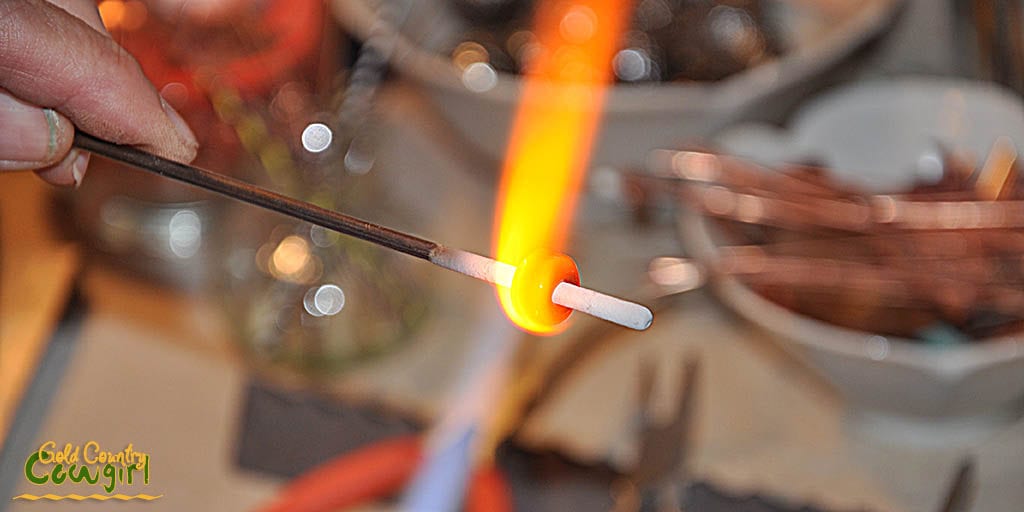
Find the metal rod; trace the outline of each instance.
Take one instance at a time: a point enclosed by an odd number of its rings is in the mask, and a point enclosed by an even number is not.
[[[224,175],[166,159],[129,146],[117,145],[76,130],[73,145],[90,152],[145,170],[293,217],[419,258],[429,260],[430,252],[439,246],[433,242],[285,196]]]
[[[81,132],[76,132],[73,143],[76,147],[140,169],[183,182],[373,243],[428,261],[436,265],[479,279],[502,286],[509,286],[516,267],[470,252],[447,248],[438,243],[288,197],[225,175],[169,160],[130,146],[115,144]],[[634,329],[643,330],[650,326],[654,316],[646,307],[568,283],[561,283],[555,290],[551,301],[556,303]]]

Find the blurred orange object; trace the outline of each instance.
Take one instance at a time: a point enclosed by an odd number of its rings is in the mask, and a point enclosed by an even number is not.
[[[223,9],[234,5],[229,26],[217,25],[210,20],[198,21],[190,16],[166,12],[159,2],[103,0],[97,6],[112,37],[134,57],[168,103],[179,112],[193,130],[201,146],[197,164],[230,172],[236,166],[242,150],[256,153],[267,144],[261,134],[287,128],[288,119],[283,124],[267,118],[264,112],[279,92],[288,89],[312,89],[318,70],[323,32],[323,4],[318,0],[270,0],[257,5],[224,3]],[[310,108],[292,106],[293,116],[306,123]],[[258,141],[257,147],[246,147],[245,140]]]
[[[408,482],[423,459],[423,444],[421,436],[404,436],[379,442],[340,456],[300,476],[287,486],[274,501],[258,512],[327,512],[347,509],[395,494]],[[491,464],[479,466],[473,473],[464,508],[467,512],[511,512],[512,508],[509,486],[500,470]]]

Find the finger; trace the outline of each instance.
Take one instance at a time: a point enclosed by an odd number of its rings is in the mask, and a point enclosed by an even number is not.
[[[76,149],[72,149],[58,164],[45,168],[36,170],[36,173],[43,179],[55,185],[78,187],[82,183],[88,164],[91,155],[88,152]]]
[[[40,108],[15,98],[0,88],[0,125],[3,129],[3,134],[0,138],[0,170],[21,170],[38,169],[56,164],[64,158],[72,144],[74,129],[70,119],[52,110]]]
[[[92,0],[49,0],[49,2],[61,8],[72,15],[82,20],[95,30],[105,35],[109,35],[99,13],[98,4]]]
[[[137,62],[111,39],[62,9],[42,0],[5,0],[0,3],[0,86],[29,103],[51,108],[65,115],[81,130],[117,143],[137,146],[176,161],[191,161],[195,156],[197,142],[185,123],[160,97],[156,90],[145,78]]]

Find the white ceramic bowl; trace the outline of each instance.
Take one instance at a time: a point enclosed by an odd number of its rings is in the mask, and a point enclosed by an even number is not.
[[[689,137],[710,135],[728,124],[745,118],[759,102],[774,100],[826,71],[866,43],[888,26],[902,0],[838,0],[825,3],[777,1],[782,35],[790,50],[777,59],[713,84],[664,83],[653,85],[627,85],[614,87],[607,97],[603,126],[594,147],[593,163],[604,165],[641,165],[648,150],[661,147],[672,147]],[[395,50],[392,60],[396,69],[421,85],[441,112],[460,133],[498,162],[503,159],[509,130],[521,87],[521,78],[515,75],[499,73],[493,88],[479,92],[470,91],[463,84],[460,71],[447,57],[437,52],[461,29],[446,0],[411,1],[412,9],[401,33],[395,40]],[[364,38],[381,25],[370,0],[334,0],[332,9],[339,21],[357,37]]]
[[[864,82],[822,95],[800,108],[786,130],[751,124],[734,126],[716,136],[716,141],[728,152],[758,160],[770,165],[797,158],[819,160],[833,171],[838,178],[872,190],[891,191],[912,186],[915,179],[925,178],[920,160],[934,156],[938,142],[951,149],[969,153],[979,160],[985,157],[997,137],[1008,135],[1019,148],[1024,148],[1024,104],[1011,91],[990,83],[929,77],[905,77],[897,79]]]
[[[907,426],[933,428],[938,442],[948,441],[951,436],[969,440],[1019,417],[1024,399],[1024,335],[990,339],[952,347],[932,347],[908,340],[842,328],[796,314],[759,295],[733,277],[719,277],[713,286],[723,301],[741,315],[771,333],[840,391],[859,415],[876,426],[898,426],[896,435],[912,436],[921,434],[921,429]],[[968,149],[983,158],[997,135],[1007,135],[1019,145],[1024,142],[1024,110],[1019,99],[1002,90],[985,84],[920,78],[862,84],[823,97],[799,113],[788,133],[742,126],[722,136],[727,150],[755,158],[767,148],[771,154],[759,159],[767,163],[784,159],[779,148],[801,154],[811,151],[837,169],[842,178],[879,189],[907,186],[913,174],[918,154],[932,147],[934,138],[953,148]],[[680,216],[681,237],[691,256],[706,263],[714,260],[718,251],[710,221],[689,211]],[[950,129],[935,120],[957,118],[959,128]]]

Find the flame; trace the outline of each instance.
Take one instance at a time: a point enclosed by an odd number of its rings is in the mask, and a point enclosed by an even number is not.
[[[518,266],[529,255],[539,251],[558,253],[563,247],[576,204],[577,195],[597,125],[606,87],[612,78],[611,63],[623,26],[630,11],[627,0],[570,0],[538,3],[535,30],[542,51],[531,60],[512,130],[501,181],[496,213],[494,254],[499,261]],[[498,286],[498,295],[506,314],[519,327],[538,334],[552,334],[562,329],[535,321],[514,308],[509,288]]]

